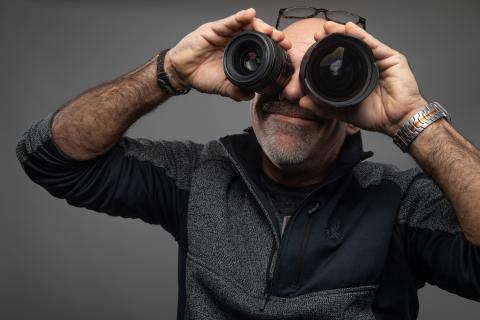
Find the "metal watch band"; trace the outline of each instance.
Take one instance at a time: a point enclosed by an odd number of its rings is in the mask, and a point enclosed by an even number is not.
[[[407,121],[397,132],[393,138],[393,142],[405,153],[412,142],[423,130],[436,121],[442,118],[446,118],[450,123],[451,119],[450,116],[446,110],[437,102],[430,102],[424,109],[420,111]]]
[[[159,86],[165,90],[171,95],[183,95],[189,92],[190,88],[182,90],[178,90],[173,87],[170,82],[168,78],[168,76],[164,68],[165,57],[167,52],[171,49],[169,48],[160,52],[157,59],[157,82]]]

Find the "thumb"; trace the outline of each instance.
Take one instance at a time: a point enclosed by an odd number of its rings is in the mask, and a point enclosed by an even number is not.
[[[225,95],[233,99],[238,102],[243,101],[248,101],[254,98],[255,94],[254,92],[248,91],[232,84],[230,83],[229,82],[225,89]]]

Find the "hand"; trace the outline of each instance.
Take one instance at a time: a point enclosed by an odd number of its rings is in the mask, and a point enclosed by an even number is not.
[[[372,49],[380,74],[376,88],[367,98],[358,105],[348,108],[338,108],[327,106],[317,106],[310,97],[306,96],[300,100],[300,106],[314,110],[318,116],[326,118],[335,118],[352,124],[363,129],[382,132],[392,136],[414,114],[425,107],[427,103],[420,93],[416,81],[405,56],[384,44],[355,24],[351,22],[344,25],[329,21],[324,24],[324,29],[314,35],[316,41],[332,33],[340,33],[358,38],[363,41]]]
[[[172,80],[172,85],[178,88],[194,88],[201,92],[217,94],[230,97],[238,101],[253,99],[254,93],[248,92],[234,85],[226,78],[223,68],[222,59],[224,48],[231,38],[239,32],[249,30],[253,30],[264,33],[277,42],[287,51],[293,45],[285,37],[283,33],[255,17],[256,13],[254,8],[240,11],[229,17],[217,21],[205,23],[191,33],[186,36],[166,54],[165,65],[167,73]]]

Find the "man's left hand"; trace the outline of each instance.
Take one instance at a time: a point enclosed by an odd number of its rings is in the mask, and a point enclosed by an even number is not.
[[[421,95],[416,81],[405,56],[379,41],[363,29],[352,22],[343,25],[328,20],[324,25],[324,29],[316,33],[314,37],[317,42],[329,34],[339,33],[355,37],[365,42],[371,49],[380,73],[377,85],[373,92],[366,99],[356,106],[341,108],[316,105],[310,97],[305,96],[299,101],[300,106],[314,111],[318,116],[326,118],[335,118],[352,124],[362,129],[381,132],[393,136],[400,127],[411,117],[426,106],[427,102]]]

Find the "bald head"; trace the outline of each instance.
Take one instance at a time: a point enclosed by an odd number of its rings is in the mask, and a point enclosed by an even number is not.
[[[283,29],[285,36],[291,41],[293,45],[293,49],[305,51],[311,45],[315,42],[314,38],[314,34],[319,31],[323,30],[323,26],[326,20],[321,18],[311,18],[307,19],[302,19],[294,22]]]

